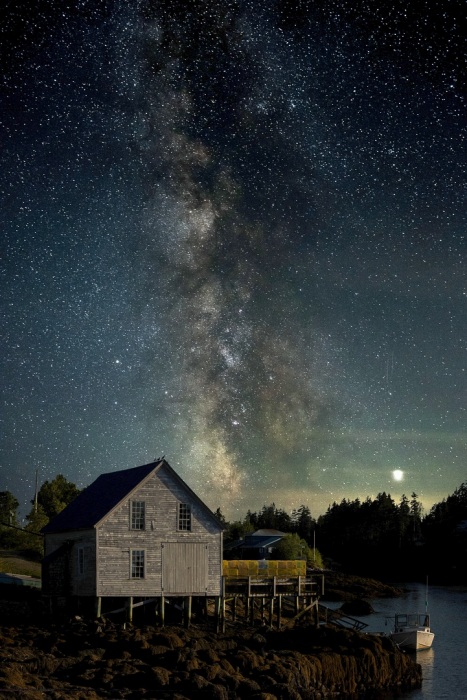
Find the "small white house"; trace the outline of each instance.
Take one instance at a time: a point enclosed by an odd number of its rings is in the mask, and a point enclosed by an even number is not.
[[[45,540],[45,554],[43,562],[43,592],[50,600],[97,599],[99,609],[101,599],[114,597],[143,598],[179,596],[220,596],[222,589],[223,528],[212,512],[176,473],[163,458],[148,465],[101,475],[42,530]]]

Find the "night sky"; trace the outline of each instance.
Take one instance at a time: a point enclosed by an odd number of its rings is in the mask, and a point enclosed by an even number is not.
[[[373,2],[369,0],[217,0],[173,1],[19,0],[8,3],[1,27],[1,387],[0,490],[11,490],[27,513],[38,469],[39,485],[61,473],[81,489],[103,472],[139,466],[163,455],[207,504],[234,519],[272,502],[288,511],[305,503],[316,517],[336,500],[417,493],[427,510],[467,480],[466,415],[466,144],[464,2],[452,0]]]

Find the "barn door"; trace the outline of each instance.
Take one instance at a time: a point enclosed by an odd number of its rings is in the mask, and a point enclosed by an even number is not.
[[[162,543],[162,589],[164,594],[202,595],[206,593],[208,584],[208,548],[206,544],[198,543]]]

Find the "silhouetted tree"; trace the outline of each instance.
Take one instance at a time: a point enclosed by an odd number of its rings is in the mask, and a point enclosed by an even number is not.
[[[310,509],[306,505],[301,505],[297,510],[292,511],[292,520],[294,531],[302,538],[311,544],[316,524],[311,515]]]
[[[433,506],[428,514],[421,523],[421,530],[426,543],[427,559],[431,562],[435,561],[437,565],[435,574],[441,575],[441,580],[462,583],[467,583],[467,483],[463,482],[450,496]]]
[[[18,542],[18,530],[13,528],[18,525],[17,516],[17,510],[19,506],[19,503],[15,496],[9,491],[2,491],[0,494],[0,546],[6,548],[13,548],[17,546]]]
[[[22,544],[23,548],[40,556],[43,556],[43,538],[40,533],[41,529],[49,522],[49,518],[45,512],[41,504],[37,504],[37,508],[33,507],[29,514],[26,516],[27,524],[22,533]]]
[[[260,529],[276,529],[285,532],[291,532],[293,525],[291,516],[284,510],[276,508],[275,503],[273,503],[268,506],[264,505],[260,513],[251,513],[248,511],[247,515],[249,522],[253,525],[255,530]]]
[[[220,507],[218,507],[215,512],[215,515],[219,522],[225,527],[227,524],[226,518],[225,517],[222,512]]]
[[[80,491],[73,483],[68,481],[63,475],[59,474],[50,482],[46,480],[39,490],[37,500],[39,505],[43,508],[44,512],[49,520],[56,516],[60,512],[79,495]]]
[[[412,522],[412,526],[413,538],[416,539],[421,536],[421,523],[423,511],[422,505],[418,499],[418,495],[414,492],[411,494],[410,509],[410,514]]]
[[[251,534],[254,530],[253,526],[246,518],[242,521],[236,521],[227,523],[225,532],[224,533],[224,542],[227,544],[238,540],[242,540],[246,535]]]

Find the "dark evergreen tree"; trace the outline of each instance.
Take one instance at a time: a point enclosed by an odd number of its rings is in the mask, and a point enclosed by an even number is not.
[[[228,523],[227,522],[225,517],[222,512],[220,507],[218,507],[215,512],[215,515],[219,522],[225,527],[226,527]]]
[[[436,576],[442,582],[467,583],[467,482],[464,482],[447,498],[432,507],[429,513],[423,520],[421,524],[421,531],[426,544],[427,559],[431,566],[431,580],[436,580]],[[433,565],[436,561],[436,571]]]
[[[292,511],[292,520],[294,532],[298,534],[300,538],[305,539],[310,545],[313,539],[313,534],[315,530],[316,524],[311,515],[310,509],[306,505],[302,505],[297,510]]]
[[[255,529],[274,529],[286,532],[291,532],[293,528],[293,524],[291,516],[285,510],[276,508],[275,503],[273,503],[268,506],[264,505],[259,514],[254,514],[248,513],[250,522],[253,524]]]

